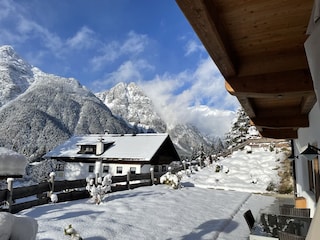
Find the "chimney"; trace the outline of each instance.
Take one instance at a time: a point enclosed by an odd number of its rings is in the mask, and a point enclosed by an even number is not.
[[[100,155],[104,153],[104,145],[103,140],[104,140],[101,136],[98,140],[96,147],[96,155]]]

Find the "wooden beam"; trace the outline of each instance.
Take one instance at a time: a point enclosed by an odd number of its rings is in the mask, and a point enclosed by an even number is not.
[[[222,29],[221,24],[217,18],[218,14],[213,6],[209,6],[209,1],[201,0],[176,0],[178,5],[184,14],[202,42],[211,57],[221,72],[224,77],[234,76],[236,75],[236,71],[233,56],[230,49],[227,45],[228,42],[226,37],[224,37],[225,34]]]
[[[297,130],[293,129],[264,129],[259,133],[264,137],[278,139],[297,139],[298,137]]]
[[[256,114],[249,99],[247,97],[243,96],[239,97],[237,97],[238,100],[241,105],[246,113],[249,117],[250,118],[252,118],[256,116]]]
[[[305,96],[302,98],[301,107],[301,112],[302,114],[306,114],[309,113],[312,108],[316,102],[317,100],[314,92],[313,95]]]
[[[229,93],[236,96],[259,97],[268,97],[269,94],[270,97],[285,96],[289,96],[314,95],[313,84],[310,72],[306,70],[297,70],[293,71],[290,71],[274,73],[240,77],[230,77],[226,80],[225,85],[226,88]]]
[[[305,53],[302,45],[300,51],[285,52],[281,53],[281,52],[276,53],[267,55],[267,52],[262,52],[260,53],[256,52],[256,55],[251,55],[239,57],[240,61],[238,63],[238,68],[237,68],[239,76],[256,75],[260,74],[278,72],[285,71],[289,71],[303,69],[308,69],[308,65]]]
[[[294,118],[297,116],[301,115],[301,111],[300,107],[296,106],[297,107],[284,108],[286,107],[278,107],[262,109],[261,108],[257,110],[256,109],[256,113],[257,117],[261,118],[276,117],[278,118],[283,117],[289,117]]]
[[[289,116],[283,117],[265,117],[263,118],[259,117],[251,118],[251,121],[255,124],[253,125],[258,126],[264,128],[273,128],[277,129],[282,128],[292,128],[309,127],[309,122],[308,115],[306,114],[304,115],[300,115],[293,117],[287,117]]]

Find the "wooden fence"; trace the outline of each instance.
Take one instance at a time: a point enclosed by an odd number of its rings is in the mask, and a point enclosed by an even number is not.
[[[22,210],[49,203],[51,201],[49,196],[53,186],[55,187],[53,191],[58,197],[58,202],[62,202],[87,198],[91,196],[90,195],[86,188],[87,183],[85,178],[80,180],[66,181],[68,180],[60,181],[54,181],[54,185],[49,181],[26,187],[10,188],[8,182],[8,189],[0,190],[0,203],[3,204],[0,211],[8,211],[12,213],[16,213]],[[149,172],[151,173],[135,174],[128,173],[127,175],[117,176],[112,176],[112,180],[111,191],[114,192],[137,188],[137,187],[148,186],[159,183],[161,174],[159,173]],[[173,172],[179,171],[176,168]]]

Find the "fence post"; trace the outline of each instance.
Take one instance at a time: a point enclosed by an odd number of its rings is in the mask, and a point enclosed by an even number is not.
[[[8,206],[8,210],[11,214],[12,206],[12,202],[13,188],[13,184],[14,178],[7,178],[7,185],[8,193],[7,198]]]
[[[154,169],[152,168],[150,168],[151,178],[151,185],[154,185]]]
[[[184,171],[186,171],[186,161],[184,159],[182,162]]]
[[[51,195],[54,191],[54,184],[55,176],[55,172],[51,172],[49,175],[50,178],[49,181],[51,183],[50,190],[50,197]]]
[[[127,187],[129,191],[130,189],[130,171],[128,171],[127,174]]]

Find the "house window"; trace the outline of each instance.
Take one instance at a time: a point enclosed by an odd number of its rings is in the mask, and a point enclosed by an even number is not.
[[[105,165],[103,167],[103,173],[109,173],[109,166]]]
[[[154,172],[159,172],[159,167],[160,166],[156,165],[154,167]]]
[[[308,168],[309,184],[309,189],[310,191],[314,191],[314,177],[313,170],[312,161],[308,161]]]
[[[162,167],[162,172],[166,172],[167,170],[167,168],[164,164]]]
[[[64,171],[64,164],[60,163],[58,163],[57,165],[56,163],[55,170],[56,171]]]
[[[136,172],[136,167],[130,167],[130,172],[131,174],[135,174]]]
[[[116,173],[118,174],[122,174],[122,167],[120,166],[119,165],[116,169]]]
[[[308,167],[309,185],[309,190],[313,192],[315,194],[315,198],[318,199],[320,195],[320,191],[319,188],[320,184],[319,173],[319,167],[318,158],[316,158],[311,161],[308,161]]]
[[[96,152],[96,146],[94,145],[81,145],[80,147],[80,151],[77,153],[82,154],[95,154]]]
[[[93,171],[94,173],[94,165],[89,165],[88,172],[92,173]]]

